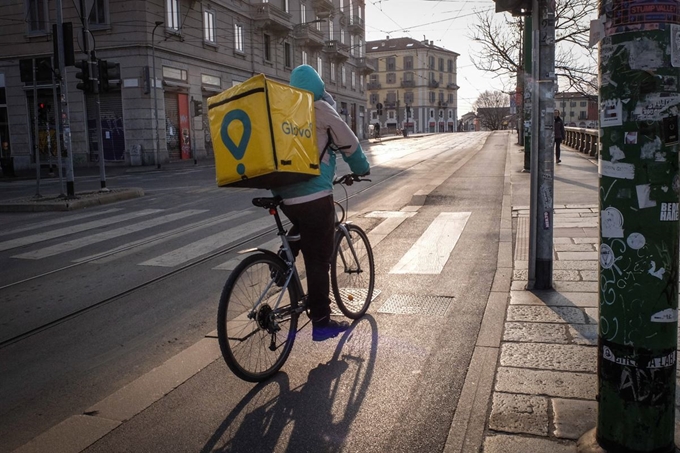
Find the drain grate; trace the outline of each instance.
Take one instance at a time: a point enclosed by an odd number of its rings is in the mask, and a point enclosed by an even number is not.
[[[439,315],[444,316],[454,299],[453,297],[430,296],[425,296],[421,297],[404,295],[393,295],[384,303],[378,311],[378,313],[407,314]]]
[[[363,289],[339,288],[340,296],[347,300],[347,294],[352,294],[354,299],[358,301],[363,301],[365,297],[367,291]],[[343,315],[335,303],[331,303],[331,315]],[[372,295],[371,302],[375,301],[375,299],[381,294],[381,290],[374,288]],[[330,294],[330,298],[332,302],[336,301],[333,295],[334,294]]]

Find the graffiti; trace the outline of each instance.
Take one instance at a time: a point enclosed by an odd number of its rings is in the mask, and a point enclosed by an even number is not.
[[[619,391],[623,399],[630,401],[641,402],[647,402],[654,404],[663,398],[669,398],[668,392],[667,379],[666,373],[657,368],[647,369],[640,368],[624,367],[620,379]],[[673,364],[676,362],[673,357]]]

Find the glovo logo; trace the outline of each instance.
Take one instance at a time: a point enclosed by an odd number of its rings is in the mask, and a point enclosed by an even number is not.
[[[222,141],[228,150],[237,161],[242,160],[246,151],[251,136],[252,128],[251,121],[247,113],[239,108],[228,112],[224,117],[222,123],[220,133]],[[242,133],[238,144],[230,137],[229,130],[231,123],[237,121],[241,123]],[[236,168],[238,175],[244,175],[246,171],[244,163],[239,163]]]
[[[304,127],[300,127],[288,121],[284,121],[282,124],[282,131],[287,135],[291,135],[300,137],[311,138],[312,136],[312,123],[310,123]]]

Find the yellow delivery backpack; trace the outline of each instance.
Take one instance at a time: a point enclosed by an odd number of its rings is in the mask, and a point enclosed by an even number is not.
[[[270,80],[261,74],[208,99],[209,121],[216,165],[217,186],[260,188],[273,188],[305,180],[320,174],[319,159],[315,128],[314,102],[312,93]]]

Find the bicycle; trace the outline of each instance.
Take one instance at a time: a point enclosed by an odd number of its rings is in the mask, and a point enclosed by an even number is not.
[[[261,382],[272,376],[283,366],[291,351],[296,335],[304,326],[298,329],[298,317],[307,310],[307,300],[295,262],[295,258],[278,210],[282,200],[277,197],[262,197],[251,200],[254,205],[268,210],[274,218],[282,244],[278,254],[270,250],[255,248],[238,252],[249,255],[233,270],[224,286],[219,302],[217,327],[219,344],[224,360],[235,375],[244,380],[252,382]],[[364,315],[370,306],[375,282],[375,270],[372,250],[366,233],[358,226],[346,221],[347,208],[336,202],[340,212],[336,211],[336,228],[331,265],[331,286],[336,305],[344,315],[351,319],[357,319]],[[334,184],[350,185],[356,181],[370,181],[352,173],[335,179]]]

